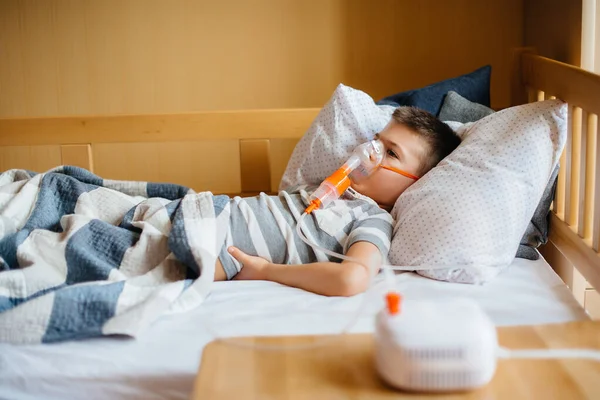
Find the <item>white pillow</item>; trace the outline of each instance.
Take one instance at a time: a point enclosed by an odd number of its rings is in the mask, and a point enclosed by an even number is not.
[[[464,139],[458,148],[399,197],[392,212],[396,222],[389,259],[394,265],[415,266],[446,266],[450,269],[419,271],[421,275],[435,279],[466,283],[485,282],[510,265],[515,256],[521,238],[539,202],[553,169],[557,164],[566,139],[567,105],[557,99],[510,108],[486,117],[466,127]],[[464,267],[478,267],[477,271]]]
[[[377,106],[371,97],[364,92],[339,84],[328,103],[324,106],[306,133],[296,146],[289,161],[279,186],[280,190],[293,186],[303,184],[318,184],[343,164],[347,159],[356,146],[370,139],[384,128],[390,120],[395,107],[389,106]]]

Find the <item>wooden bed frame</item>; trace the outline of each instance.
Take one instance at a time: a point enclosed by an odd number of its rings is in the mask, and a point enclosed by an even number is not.
[[[578,300],[583,304],[593,300],[597,301],[598,294],[589,299],[585,289],[600,289],[600,146],[597,120],[600,113],[600,76],[576,67],[535,55],[531,49],[520,49],[516,54],[512,85],[513,105],[553,98],[559,98],[569,104],[568,136],[566,146],[561,157],[561,168],[559,174],[556,195],[552,208],[549,243],[540,250],[548,262],[570,286]],[[573,275],[576,269],[586,279],[581,284]]]
[[[215,193],[250,194],[262,191],[275,192],[293,148],[320,110],[303,109],[208,112],[160,115],[131,115],[6,119],[0,119],[0,170],[19,167],[41,172],[62,163],[84,167],[105,178],[170,182],[186,185],[198,190],[210,190]],[[600,76],[575,67],[538,56],[527,49],[519,49],[515,54],[513,77],[511,84],[513,105],[556,97],[569,103],[569,138],[562,160],[556,197],[553,206],[550,241],[543,251],[545,258],[560,273],[574,266],[596,289],[600,288],[600,168],[600,142],[597,131],[597,116],[600,112]]]

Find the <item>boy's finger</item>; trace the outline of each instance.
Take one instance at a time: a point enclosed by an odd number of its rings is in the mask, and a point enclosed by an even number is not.
[[[228,251],[234,258],[240,262],[243,262],[243,260],[245,257],[247,255],[237,248],[233,246],[229,246],[231,247],[228,247]]]

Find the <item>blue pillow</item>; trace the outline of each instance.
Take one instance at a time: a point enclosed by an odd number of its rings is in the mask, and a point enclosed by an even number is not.
[[[406,91],[389,96],[377,102],[378,105],[407,106],[414,106],[426,110],[434,115],[438,116],[443,102],[444,96],[450,91],[456,92],[470,101],[490,107],[490,88],[491,66],[487,65],[468,74],[438,82],[428,86],[418,89]]]

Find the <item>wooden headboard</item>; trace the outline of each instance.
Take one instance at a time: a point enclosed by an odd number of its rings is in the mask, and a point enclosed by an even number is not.
[[[244,194],[260,192],[276,192],[281,177],[295,145],[318,113],[320,109],[285,109],[156,115],[135,115],[53,118],[0,119],[0,171],[17,167],[41,172],[58,165],[74,165],[84,167],[105,178],[179,183],[197,190],[210,190],[215,193]]]

